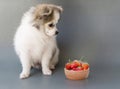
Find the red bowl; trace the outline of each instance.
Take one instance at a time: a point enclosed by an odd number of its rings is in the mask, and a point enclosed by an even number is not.
[[[78,71],[68,70],[65,68],[64,69],[64,73],[65,71],[66,78],[73,80],[82,80],[88,78],[89,74],[90,71],[88,70],[90,69]]]

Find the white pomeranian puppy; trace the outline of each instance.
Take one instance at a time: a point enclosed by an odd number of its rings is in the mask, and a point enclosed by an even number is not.
[[[60,17],[60,13],[62,12],[62,8],[60,6],[49,4],[40,4],[35,7],[29,8],[31,9],[27,11],[22,18],[21,23],[16,32],[14,39],[14,47],[16,52],[20,59],[20,61],[22,65],[22,71],[20,75],[21,80],[22,79],[27,78],[31,75],[30,74],[31,67],[39,68],[40,66],[42,67],[42,71],[44,75],[51,75],[52,73],[51,69],[54,69],[56,64],[57,64],[58,60],[59,52],[59,50],[57,46],[56,40],[56,36],[58,33],[58,29],[57,31],[56,24],[57,24]]]

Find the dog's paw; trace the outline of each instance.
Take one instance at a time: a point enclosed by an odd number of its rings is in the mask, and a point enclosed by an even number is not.
[[[30,75],[30,73],[23,73],[23,71],[20,75],[20,79],[24,79],[29,77]]]
[[[52,75],[52,71],[48,69],[44,69],[46,70],[43,70],[43,74],[46,75]]]

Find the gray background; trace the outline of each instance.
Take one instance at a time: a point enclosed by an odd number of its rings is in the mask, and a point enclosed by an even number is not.
[[[114,89],[120,89],[120,0],[0,0],[0,89],[37,89],[35,88],[44,89]],[[59,47],[60,49],[60,60],[59,64],[54,72],[52,76],[46,76],[42,75],[41,71],[34,69],[31,72],[31,77],[27,79],[23,80],[19,80],[19,74],[21,71],[21,66],[19,60],[14,51],[13,46],[13,37],[17,27],[19,25],[21,17],[25,11],[27,11],[30,7],[40,3],[42,2],[46,3],[53,3],[59,5],[61,5],[64,9],[64,11],[61,17],[61,19],[58,25],[58,26],[60,33],[57,38]],[[91,70],[89,78],[85,80],[79,81],[74,81],[68,80],[65,78],[63,69],[65,64],[69,58],[73,59],[75,58],[79,59],[80,57],[81,56],[87,56],[88,58],[88,62],[89,62],[91,66]]]

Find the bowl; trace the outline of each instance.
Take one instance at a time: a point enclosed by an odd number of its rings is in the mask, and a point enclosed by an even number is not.
[[[88,70],[90,69],[78,71],[71,70],[67,70],[69,69],[64,68],[64,70],[66,78],[73,80],[82,80],[88,78],[89,74],[90,71]]]

